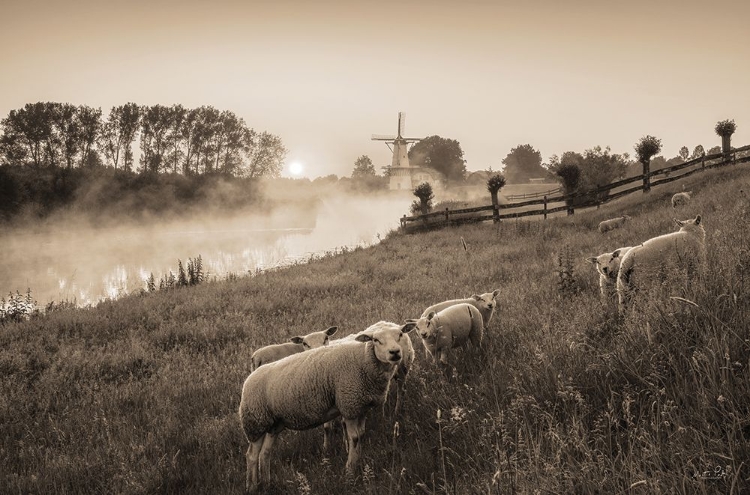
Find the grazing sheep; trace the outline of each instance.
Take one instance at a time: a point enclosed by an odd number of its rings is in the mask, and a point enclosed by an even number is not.
[[[623,256],[617,280],[617,289],[619,300],[620,310],[623,311],[637,289],[644,288],[654,281],[661,277],[665,277],[671,273],[685,271],[689,280],[693,278],[696,272],[702,270],[706,263],[705,236],[701,215],[697,215],[694,219],[684,221],[674,220],[680,227],[679,231],[663,235],[650,239],[639,245],[632,248]]]
[[[497,297],[499,290],[478,295],[473,295],[469,298],[463,299],[448,300],[431,306],[424,310],[421,317],[425,317],[431,312],[439,312],[451,306],[464,303],[471,304],[479,310],[483,319],[485,331],[489,328],[489,323],[494,313],[494,310],[497,305]]]
[[[632,218],[628,215],[623,215],[615,218],[602,221],[598,225],[598,229],[601,233],[605,233],[612,230],[622,227],[624,223]]]
[[[589,257],[585,260],[593,264],[600,276],[599,281],[601,295],[603,302],[609,302],[614,300],[617,293],[617,278],[622,258],[632,247],[621,247],[612,252],[604,253],[596,257]]]
[[[679,206],[683,206],[689,204],[692,195],[692,191],[688,191],[686,192],[682,192],[674,194],[671,199],[671,203],[674,209]]]
[[[463,346],[469,339],[476,348],[481,345],[484,325],[481,313],[474,305],[467,303],[463,303],[450,306],[436,313],[432,311],[416,320],[406,320],[415,323],[419,334],[423,341],[427,355],[433,356],[434,360],[447,365],[447,351],[453,347]]]
[[[324,331],[313,332],[304,336],[295,336],[290,338],[290,342],[268,345],[258,349],[251,355],[251,372],[260,366],[306,350],[328,345],[330,336],[334,335],[337,331],[337,327],[333,326]]]
[[[351,342],[321,347],[302,353],[294,354],[278,361],[261,366],[249,375],[243,385],[239,414],[244,433],[250,444],[246,456],[247,466],[246,489],[255,493],[259,487],[259,470],[261,483],[268,485],[270,481],[270,451],[277,436],[285,429],[304,430],[316,427],[339,416],[343,417],[347,434],[348,456],[346,467],[346,476],[353,476],[361,454],[360,438],[364,431],[365,415],[370,408],[383,404],[393,375],[402,358],[401,342],[416,325],[412,322],[404,325],[383,322],[370,332],[362,332]]]

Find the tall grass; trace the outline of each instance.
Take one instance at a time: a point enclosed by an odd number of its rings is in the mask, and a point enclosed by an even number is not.
[[[696,192],[690,205],[674,212],[665,190],[634,196],[567,218],[474,225],[415,235],[389,235],[379,245],[252,276],[107,301],[91,309],[62,308],[45,316],[0,326],[0,493],[242,493],[246,445],[236,416],[242,386],[255,347],[336,324],[344,336],[381,319],[399,322],[414,317],[433,302],[500,288],[499,306],[480,356],[452,352],[455,376],[445,377],[424,358],[421,345],[408,383],[403,415],[393,418],[389,408],[370,412],[363,449],[363,473],[356,486],[346,486],[342,472],[346,456],[342,442],[330,457],[321,457],[322,431],[283,432],[271,460],[275,493],[739,493],[750,489],[750,241],[747,229],[750,204],[733,192],[750,186],[744,169],[709,172],[686,183]],[[704,280],[671,293],[683,299],[652,300],[636,314],[617,320],[600,305],[596,273],[583,258],[674,230],[671,217],[686,218],[702,213],[707,232],[709,270]],[[624,213],[634,217],[624,228],[602,235],[595,229],[599,221]]]

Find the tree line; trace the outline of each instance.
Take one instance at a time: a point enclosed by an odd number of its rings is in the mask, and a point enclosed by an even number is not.
[[[211,106],[188,109],[179,104],[142,106],[132,103],[112,107],[105,119],[100,108],[56,102],[27,103],[23,108],[12,110],[0,123],[0,162],[10,165],[28,165],[66,168],[107,166],[128,171],[136,171],[133,147],[138,137],[140,149],[137,171],[142,172],[200,175],[216,173],[242,178],[277,177],[280,173],[287,151],[279,137],[264,131],[259,132],[247,126],[244,120],[229,110],[221,111]]]

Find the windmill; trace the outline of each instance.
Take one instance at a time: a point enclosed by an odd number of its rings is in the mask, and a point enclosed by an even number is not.
[[[390,170],[390,189],[405,189],[410,190],[413,188],[412,177],[414,169],[410,165],[408,157],[408,148],[409,144],[419,142],[422,138],[408,138],[401,136],[405,129],[405,114],[399,111],[398,118],[398,131],[396,136],[372,135],[372,140],[379,141],[385,141],[387,145],[393,154],[392,162]]]

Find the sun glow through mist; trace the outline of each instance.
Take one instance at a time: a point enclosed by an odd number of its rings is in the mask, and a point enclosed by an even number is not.
[[[290,175],[294,177],[298,177],[302,175],[304,171],[304,166],[301,162],[297,161],[295,161],[290,163],[288,168],[289,170]]]

